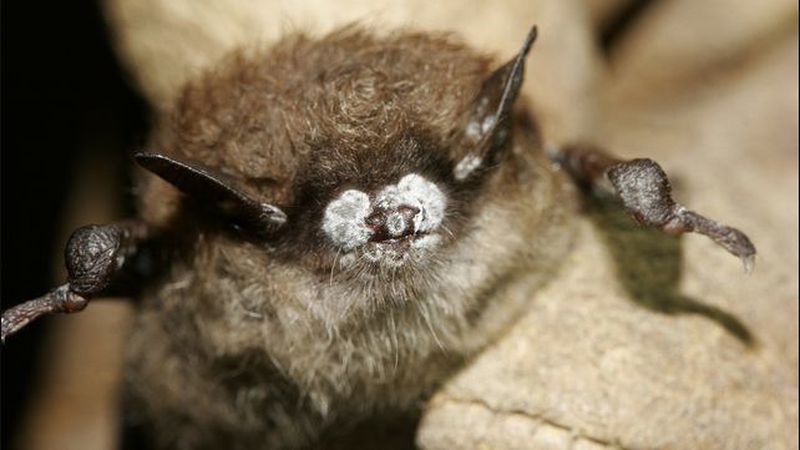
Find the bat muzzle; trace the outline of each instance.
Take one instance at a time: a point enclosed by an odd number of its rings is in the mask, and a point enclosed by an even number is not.
[[[381,242],[404,239],[411,236],[416,233],[417,227],[415,223],[415,219],[421,213],[418,207],[407,205],[402,205],[396,208],[386,209],[376,209],[371,215],[366,218],[365,223],[372,231],[371,242]]]

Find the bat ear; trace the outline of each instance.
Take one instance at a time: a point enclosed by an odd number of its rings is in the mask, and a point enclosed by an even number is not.
[[[176,160],[164,155],[155,153],[138,153],[134,157],[137,164],[168,182],[193,199],[211,208],[213,212],[248,230],[260,233],[277,228],[285,223],[287,219],[286,214],[275,206],[257,201],[238,188],[234,182],[222,174],[217,173],[197,163]]]
[[[477,168],[493,166],[500,148],[504,146],[510,130],[510,117],[512,108],[521,88],[524,76],[525,59],[537,36],[537,29],[534,25],[529,32],[521,49],[516,56],[498,69],[484,82],[474,103],[464,131],[465,143],[470,149],[464,158],[458,162],[454,171],[455,178],[460,181],[467,179]]]

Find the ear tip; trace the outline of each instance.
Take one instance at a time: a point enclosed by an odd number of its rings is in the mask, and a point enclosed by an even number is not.
[[[134,161],[140,166],[147,169],[151,167],[155,162],[160,161],[167,159],[165,156],[157,153],[145,152],[138,152],[133,155]]]
[[[157,155],[158,154],[154,153],[143,151],[138,152],[134,153],[133,158],[138,161],[141,160],[145,160],[153,157]]]
[[[538,36],[538,27],[534,24],[529,31],[524,42],[522,54],[525,55],[528,53],[533,44],[536,40]]]
[[[267,203],[263,203],[260,205],[262,212],[262,217],[268,222],[273,225],[278,226],[283,225],[287,221],[288,217],[281,209],[277,207]]]

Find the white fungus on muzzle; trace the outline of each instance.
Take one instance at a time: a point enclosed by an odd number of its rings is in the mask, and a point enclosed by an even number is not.
[[[431,232],[437,229],[443,221],[446,207],[446,196],[436,184],[417,174],[412,173],[403,177],[397,184],[386,186],[378,193],[372,202],[366,193],[352,189],[344,192],[327,206],[324,213],[322,228],[325,233],[337,247],[346,252],[353,250],[368,243],[374,232],[366,223],[367,218],[376,211],[382,211],[387,215],[383,225],[390,236],[397,237],[405,235]],[[401,212],[401,208],[412,208],[417,213],[412,217],[407,217]],[[409,233],[408,227],[413,225],[413,233]]]

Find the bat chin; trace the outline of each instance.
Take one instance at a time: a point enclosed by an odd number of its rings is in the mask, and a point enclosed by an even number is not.
[[[408,265],[422,262],[428,255],[433,250],[439,245],[440,238],[437,234],[421,233],[403,237],[367,243],[364,255],[365,260],[377,266],[384,268],[398,268]]]
[[[442,241],[438,233],[418,233],[410,235],[365,243],[360,252],[354,252],[350,255],[354,262],[358,260],[371,266],[376,269],[394,269],[415,264],[420,264],[427,260],[431,253],[437,249]]]

